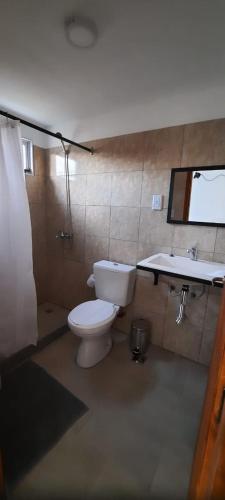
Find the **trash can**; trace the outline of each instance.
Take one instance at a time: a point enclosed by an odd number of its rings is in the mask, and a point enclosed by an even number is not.
[[[149,344],[150,340],[150,329],[148,321],[144,319],[137,319],[132,321],[129,342],[130,348],[132,355],[132,359],[138,363],[139,362],[143,363],[145,360],[145,355],[148,349]]]

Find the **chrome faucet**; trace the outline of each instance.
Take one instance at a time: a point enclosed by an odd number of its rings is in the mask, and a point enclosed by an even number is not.
[[[197,256],[198,252],[197,247],[193,247],[189,249],[187,249],[187,253],[190,254],[190,259],[195,261],[197,260]]]

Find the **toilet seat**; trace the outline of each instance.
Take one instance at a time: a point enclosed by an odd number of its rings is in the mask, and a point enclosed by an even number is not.
[[[103,326],[109,322],[113,320],[117,313],[119,307],[109,302],[98,299],[97,300],[89,301],[83,303],[74,308],[70,313],[68,319],[74,326],[78,326],[84,330],[87,330],[91,335],[90,328],[97,328]]]

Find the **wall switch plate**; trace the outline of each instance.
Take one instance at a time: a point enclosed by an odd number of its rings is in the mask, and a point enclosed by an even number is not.
[[[152,210],[162,210],[163,206],[163,196],[161,195],[153,194],[152,197]]]

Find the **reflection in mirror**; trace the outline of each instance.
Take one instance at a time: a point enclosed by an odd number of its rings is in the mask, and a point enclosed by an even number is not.
[[[172,171],[170,191],[170,199],[168,211],[168,222],[173,222],[187,224],[208,224],[225,225],[225,166],[221,167],[211,167],[195,169],[191,168],[183,169],[175,169]]]

